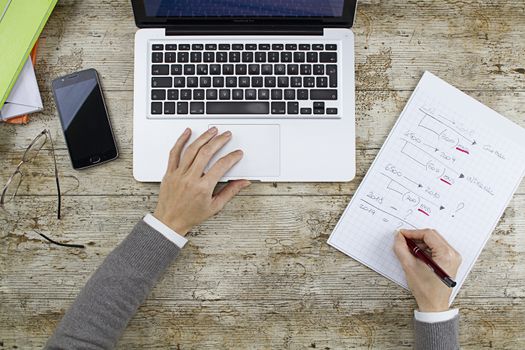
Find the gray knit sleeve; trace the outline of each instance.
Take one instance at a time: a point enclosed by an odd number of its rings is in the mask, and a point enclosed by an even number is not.
[[[452,319],[447,321],[434,323],[427,323],[414,320],[415,326],[415,350],[455,350],[459,349],[459,316],[456,316]]]
[[[129,321],[146,298],[158,279],[176,258],[180,250],[177,246],[141,220],[115,250],[111,252],[89,280],[67,312],[46,345],[45,349],[113,349]]]

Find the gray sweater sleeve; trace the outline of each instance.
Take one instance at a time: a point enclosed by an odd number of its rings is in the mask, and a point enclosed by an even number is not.
[[[415,326],[415,350],[455,350],[459,349],[459,316],[456,316],[452,319],[447,321],[434,323],[427,323],[414,320]]]
[[[115,347],[129,321],[146,298],[158,279],[176,258],[180,250],[176,245],[141,220],[114,251],[110,253],[99,268],[94,273],[64,316],[51,338],[47,342],[45,349],[111,349]]]

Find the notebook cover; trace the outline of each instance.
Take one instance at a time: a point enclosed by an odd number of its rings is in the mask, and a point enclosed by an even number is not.
[[[0,108],[3,106],[17,79],[20,72],[29,56],[30,51],[34,46],[42,30],[58,0],[12,0],[0,24]],[[8,0],[0,0],[0,15],[8,2]]]

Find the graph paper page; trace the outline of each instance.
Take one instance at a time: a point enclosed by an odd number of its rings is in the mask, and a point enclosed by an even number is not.
[[[328,240],[329,244],[407,289],[407,283],[401,266],[393,251],[394,233],[397,229],[434,228],[462,255],[463,260],[456,279],[458,283],[453,292],[452,302],[520,183],[525,173],[525,130],[430,73],[426,72],[417,87],[371,167]]]

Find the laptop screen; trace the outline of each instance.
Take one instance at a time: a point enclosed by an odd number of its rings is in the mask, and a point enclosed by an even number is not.
[[[203,17],[342,17],[345,0],[232,0],[146,0],[144,2],[146,15],[153,17],[178,17],[182,18]]]

